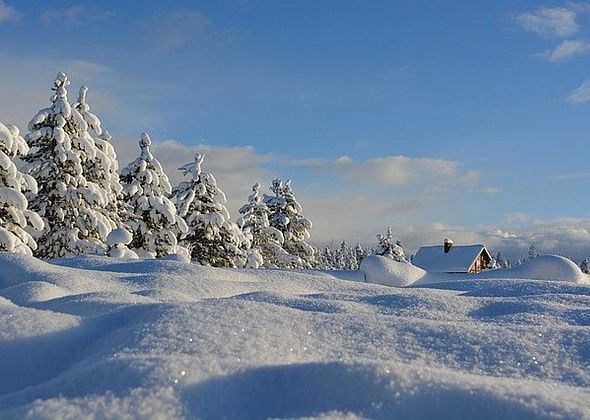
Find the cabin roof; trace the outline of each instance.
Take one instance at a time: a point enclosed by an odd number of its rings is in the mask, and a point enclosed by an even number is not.
[[[438,245],[421,247],[413,258],[412,263],[417,266],[429,272],[442,273],[468,273],[471,267],[482,252],[485,252],[489,257],[489,253],[484,245],[478,244],[473,245],[453,245],[450,249],[448,253],[444,254],[444,246]]]

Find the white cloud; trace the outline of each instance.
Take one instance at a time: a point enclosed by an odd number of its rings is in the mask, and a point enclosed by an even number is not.
[[[540,54],[541,57],[551,62],[555,62],[562,61],[566,60],[576,55],[580,55],[590,50],[590,43],[578,40],[565,40],[559,44],[553,49]]]
[[[578,32],[580,28],[576,20],[577,14],[573,8],[559,7],[539,7],[533,11],[520,13],[513,15],[514,21],[521,27],[526,30],[545,37],[565,37],[570,36]]]
[[[41,14],[40,18],[42,22],[49,25],[58,22],[76,26],[86,25],[92,23],[106,22],[115,16],[114,12],[99,10],[88,10],[82,5],[75,5],[62,9],[57,9],[47,10]]]
[[[18,19],[20,15],[17,10],[13,7],[9,5],[4,1],[0,0],[0,22],[4,22]]]
[[[209,19],[204,15],[195,11],[177,11],[168,13],[158,13],[146,20],[142,23],[148,38],[149,43],[156,49],[174,49],[182,47],[196,40],[205,33],[210,24]]]
[[[570,93],[567,99],[569,102],[576,103],[581,103],[586,102],[590,100],[590,80],[586,80],[577,88]]]
[[[526,257],[530,245],[534,243],[538,253],[543,254],[554,253],[572,257],[578,261],[590,255],[590,219],[561,218],[549,221],[537,221],[533,224],[519,227],[474,227],[450,225],[438,223],[394,226],[395,235],[403,241],[408,253],[415,253],[420,246],[442,243],[444,238],[452,238],[456,244],[469,244],[480,243],[485,245],[495,255],[498,251],[514,260]]]
[[[467,186],[475,184],[480,179],[480,172],[472,171],[465,173],[460,172],[460,166],[458,162],[439,159],[421,158],[411,158],[404,156],[387,156],[361,161],[353,159],[347,156],[343,156],[333,161],[314,159],[301,160],[287,162],[292,165],[308,167],[320,172],[328,172],[345,177],[347,179],[365,183],[375,183],[386,186],[398,186],[421,185],[442,187],[447,186],[451,188],[458,183]]]

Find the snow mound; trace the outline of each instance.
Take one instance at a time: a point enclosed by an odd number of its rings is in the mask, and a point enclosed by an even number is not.
[[[583,273],[577,265],[567,258],[555,255],[541,255],[528,261],[521,265],[509,270],[511,277],[516,278],[539,280],[562,281],[577,283],[588,283],[589,277]]]
[[[160,260],[175,261],[183,263],[191,263],[190,256],[182,253],[172,253],[174,254],[170,254],[160,257]]]
[[[1,295],[15,303],[15,304],[24,305],[37,302],[43,302],[71,295],[71,292],[65,288],[49,283],[42,281],[32,281],[10,287],[1,291]]]
[[[421,287],[389,287],[361,282],[350,272],[303,270],[230,270],[156,259],[127,261],[89,255],[43,262],[27,256],[0,255],[0,418],[367,418],[384,419],[393,417],[417,419],[440,418],[590,418],[590,351],[590,286],[568,282],[509,279],[511,270],[490,270],[483,276],[433,274],[381,257],[368,257],[363,267],[369,280],[398,285],[415,285],[416,279],[441,280]],[[549,266],[564,266],[563,261],[550,259]]]
[[[367,256],[363,261],[360,268],[364,275],[366,282],[371,283],[397,287],[401,287],[408,286],[424,278],[426,274],[424,270],[411,264],[398,262],[386,257],[378,256]]]
[[[110,248],[118,244],[122,244],[127,245],[131,242],[133,238],[130,232],[123,228],[116,228],[109,233],[107,237],[107,244]]]

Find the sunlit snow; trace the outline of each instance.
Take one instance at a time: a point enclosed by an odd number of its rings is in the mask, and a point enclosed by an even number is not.
[[[81,256],[47,263],[24,255],[0,254],[0,418],[79,418],[83,417],[214,418],[322,417],[327,418],[503,418],[590,417],[590,288],[586,274],[555,281],[539,280],[541,272],[570,276],[566,263],[557,257],[541,257],[517,270],[495,270],[475,277],[440,275],[403,288],[364,283],[365,275],[374,281],[377,271],[303,271],[218,269],[175,261],[153,260],[124,261],[106,257]],[[416,275],[389,267],[384,276]]]

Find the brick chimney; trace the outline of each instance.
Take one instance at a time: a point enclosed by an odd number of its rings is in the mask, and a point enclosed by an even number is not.
[[[449,252],[451,249],[453,245],[453,241],[449,239],[445,239],[444,242],[444,252],[445,254]]]

